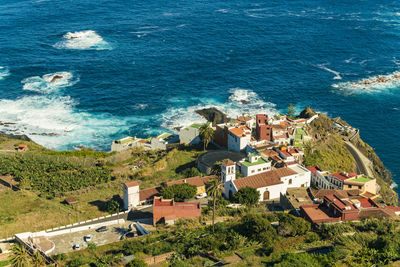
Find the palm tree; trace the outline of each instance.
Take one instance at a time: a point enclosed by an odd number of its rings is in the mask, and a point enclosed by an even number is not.
[[[32,261],[34,266],[42,266],[44,264],[44,260],[41,254],[37,251],[32,255]]]
[[[206,187],[207,195],[213,198],[213,206],[212,225],[212,230],[214,234],[215,216],[215,207],[217,198],[220,198],[222,194],[223,186],[222,182],[217,178],[215,179],[211,179],[206,185]]]
[[[10,258],[10,262],[13,267],[20,267],[31,266],[30,259],[29,255],[27,251],[23,245],[15,244],[14,244],[11,249],[12,254]]]
[[[204,123],[200,128],[199,136],[203,143],[205,152],[206,148],[208,145],[212,140],[214,135],[214,131],[213,130],[209,125],[209,123]]]

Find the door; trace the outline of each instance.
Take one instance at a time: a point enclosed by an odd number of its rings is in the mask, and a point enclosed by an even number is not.
[[[270,195],[269,192],[270,191],[265,191],[263,195],[263,200],[269,200]]]

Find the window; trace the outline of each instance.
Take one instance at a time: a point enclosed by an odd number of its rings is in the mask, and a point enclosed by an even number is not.
[[[254,173],[255,171],[256,170],[252,170],[251,173]]]
[[[289,183],[287,184],[292,184],[292,179],[289,179]]]
[[[260,169],[256,170],[259,172],[262,170]]]
[[[349,190],[351,188],[353,187],[350,185],[348,185]]]
[[[263,170],[264,170],[268,169],[264,167]]]

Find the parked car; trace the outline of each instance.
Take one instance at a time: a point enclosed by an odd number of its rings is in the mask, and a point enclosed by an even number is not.
[[[74,246],[73,244],[73,250],[76,250],[80,249],[80,245],[79,244],[75,244]]]
[[[106,226],[103,226],[97,229],[96,228],[96,232],[106,232],[108,230]]]
[[[88,235],[84,236],[84,241],[86,242],[90,242],[92,240],[92,236],[91,235]]]
[[[207,194],[206,193],[202,193],[202,194],[196,196],[196,199],[200,199],[208,197],[207,196]]]

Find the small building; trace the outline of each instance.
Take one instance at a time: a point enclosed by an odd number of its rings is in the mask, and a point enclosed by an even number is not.
[[[28,150],[28,146],[24,144],[19,144],[16,148],[17,151],[20,152],[26,152]]]
[[[201,125],[196,123],[187,127],[181,128],[179,132],[179,137],[180,143],[185,144],[195,145],[200,143],[201,142],[200,135],[199,137]]]
[[[240,126],[229,129],[228,134],[228,150],[239,152],[244,150],[251,140],[251,130],[246,126],[241,125],[243,126]]]
[[[304,205],[300,207],[300,213],[303,218],[313,223],[319,224],[324,223],[331,223],[365,219],[372,216],[377,217],[397,217],[400,213],[400,208],[392,206],[380,206],[373,200],[369,198],[353,199],[344,199],[335,194],[328,194],[330,195],[325,195],[321,204]]]
[[[300,206],[307,205],[315,204],[313,198],[311,197],[309,188],[303,187],[299,187],[301,188],[288,188],[286,194],[281,194],[280,201],[281,206],[285,209],[300,211]]]
[[[160,222],[168,224],[174,224],[175,220],[182,218],[196,218],[201,216],[201,208],[200,203],[174,202],[176,201],[169,199],[163,199],[160,197],[155,197],[153,204],[153,226]]]
[[[235,122],[240,125],[244,125],[248,127],[249,129],[253,129],[255,126],[255,121],[253,117],[242,115],[243,116],[238,116]]]
[[[65,201],[66,204],[72,206],[74,204],[78,203],[78,202],[75,198],[71,197],[70,198],[66,198]]]
[[[123,184],[123,194],[124,208],[125,210],[129,210],[136,207],[140,205],[139,190],[139,185],[137,181],[131,181]]]
[[[273,126],[269,125],[268,119],[268,115],[264,114],[257,114],[256,117],[256,139],[259,141],[265,140],[270,141],[272,141],[272,127]]]
[[[374,194],[377,192],[376,179],[374,178],[367,177],[363,175],[356,175],[358,176],[347,178],[349,179],[344,180],[343,186],[343,190],[347,190],[358,189],[362,192],[368,192]]]
[[[261,155],[253,153],[249,153],[248,156],[244,161],[240,162],[241,164],[241,169],[240,167],[241,174],[245,177],[251,175],[260,174],[258,173],[266,172],[271,170],[271,162],[263,158]]]

